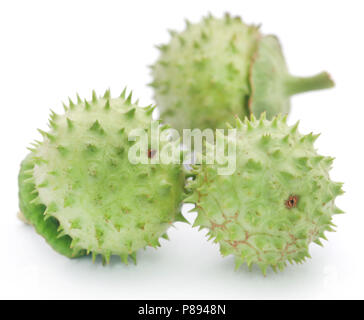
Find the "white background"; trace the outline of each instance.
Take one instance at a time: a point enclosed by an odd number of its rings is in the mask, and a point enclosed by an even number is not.
[[[103,298],[119,299],[165,298],[218,299],[313,298],[364,298],[363,213],[364,201],[363,152],[364,80],[363,1],[285,1],[219,1],[147,1],[2,1],[0,5],[0,60],[1,160],[0,281],[0,298]],[[99,263],[93,265],[90,259],[70,260],[56,253],[29,227],[17,220],[17,176],[20,162],[27,152],[26,148],[33,139],[39,138],[36,128],[45,128],[50,108],[62,112],[61,101],[66,101],[68,96],[75,97],[76,92],[85,97],[90,97],[92,88],[101,93],[109,87],[116,96],[126,84],[143,105],[152,103],[152,90],[145,85],[151,80],[147,66],[155,61],[158,52],[153,45],[168,41],[167,28],[181,30],[184,26],[184,17],[196,22],[209,11],[220,17],[226,10],[233,15],[241,15],[247,23],[263,23],[261,31],[278,35],[282,43],[290,70],[297,75],[310,75],[326,69],[331,73],[337,84],[335,89],[297,96],[292,100],[293,106],[289,119],[290,124],[301,119],[301,133],[323,133],[315,144],[321,154],[337,157],[331,175],[333,180],[345,182],[346,194],[338,199],[337,204],[348,213],[335,217],[334,221],[338,226],[337,232],[329,234],[324,248],[311,245],[312,260],[302,265],[289,267],[283,272],[276,274],[270,271],[265,279],[257,269],[250,272],[243,268],[235,273],[233,258],[221,258],[216,245],[206,241],[205,234],[179,222],[169,231],[170,241],[163,241],[160,250],[148,249],[139,253],[137,265],[124,266],[115,257],[110,266],[104,267]],[[188,219],[193,222],[194,214],[188,214]]]

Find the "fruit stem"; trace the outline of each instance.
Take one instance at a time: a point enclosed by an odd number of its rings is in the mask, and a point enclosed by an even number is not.
[[[290,76],[287,78],[285,83],[286,85],[287,94],[292,95],[309,91],[325,89],[334,87],[335,83],[327,72],[322,72],[318,74],[310,77],[302,77]]]

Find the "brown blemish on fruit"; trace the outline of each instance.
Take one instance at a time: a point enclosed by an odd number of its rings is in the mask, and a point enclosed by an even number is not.
[[[295,208],[297,207],[298,199],[299,199],[297,195],[292,195],[290,196],[289,196],[288,200],[285,201],[285,205],[287,209]]]
[[[155,156],[156,152],[156,150],[148,149],[148,158],[153,158]]]

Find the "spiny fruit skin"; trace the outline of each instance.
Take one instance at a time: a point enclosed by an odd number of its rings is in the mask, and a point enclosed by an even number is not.
[[[267,267],[271,266],[274,271],[283,270],[287,263],[301,263],[309,256],[309,246],[311,242],[321,245],[320,237],[325,239],[324,231],[333,231],[332,216],[343,212],[334,203],[335,197],[343,193],[341,183],[332,182],[329,177],[329,172],[333,159],[318,155],[313,145],[318,135],[301,135],[297,130],[297,125],[290,127],[286,124],[286,118],[276,117],[271,121],[265,119],[265,113],[258,121],[253,115],[251,122],[246,118],[244,123],[237,118],[236,139],[217,134],[217,139],[223,139],[227,148],[228,142],[236,146],[236,171],[231,175],[218,175],[216,171],[224,166],[216,164],[204,164],[195,168],[195,179],[189,183],[190,195],[185,201],[195,203],[198,214],[194,226],[209,229],[208,235],[218,243],[222,256],[235,255],[237,269],[245,262],[249,267],[256,263],[265,275]]]
[[[128,140],[128,134],[133,128],[149,129],[153,107],[141,108],[131,102],[131,94],[125,99],[125,89],[119,98],[111,100],[109,90],[101,99],[93,92],[92,101],[83,101],[78,97],[78,103],[70,102],[62,116],[52,112],[49,132],[40,131],[44,138],[42,142],[36,142],[30,153],[22,163],[19,178],[19,198],[20,208],[25,217],[56,251],[70,258],[92,253],[94,259],[98,254],[102,255],[104,262],[108,263],[111,255],[119,255],[126,264],[129,258],[135,261],[137,250],[146,246],[159,247],[159,237],[167,238],[166,231],[173,222],[183,220],[179,210],[184,193],[184,172],[180,165],[170,164],[131,164],[128,159],[128,151],[134,142]]]
[[[279,113],[288,113],[290,109],[290,96],[301,92],[332,87],[334,85],[328,74],[324,72],[309,78],[294,77],[289,74],[278,39],[271,35],[262,35],[257,26],[244,24],[240,18],[232,18],[227,14],[223,20],[209,16],[196,25],[188,22],[185,30],[179,33],[171,31],[171,39],[169,44],[158,46],[160,50],[160,56],[157,62],[151,66],[153,80],[150,85],[155,89],[155,99],[160,110],[162,119],[169,123],[174,127],[180,130],[187,128],[224,128],[225,122],[237,115],[242,118],[254,114],[257,118],[265,110],[268,120]]]

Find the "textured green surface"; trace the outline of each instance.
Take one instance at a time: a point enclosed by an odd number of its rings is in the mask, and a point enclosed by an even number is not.
[[[22,162],[19,177],[19,206],[21,211],[29,223],[34,226],[37,232],[42,235],[53,248],[60,253],[70,258],[77,257],[86,253],[82,250],[74,250],[70,248],[72,239],[68,236],[58,237],[58,232],[59,222],[54,218],[50,216],[48,220],[44,218],[44,213],[46,206],[42,204],[38,204],[30,203],[38,196],[33,182],[27,183],[26,180],[32,178],[31,172],[35,166],[29,156]]]
[[[324,231],[332,231],[332,215],[343,212],[334,205],[335,197],[342,194],[341,183],[332,182],[329,177],[329,172],[333,159],[318,155],[313,145],[318,135],[301,135],[297,130],[297,125],[290,127],[286,125],[285,118],[276,117],[271,121],[265,119],[265,114],[259,121],[246,119],[244,123],[237,119],[237,137],[229,142],[235,144],[237,149],[237,167],[235,173],[229,176],[217,175],[218,165],[202,165],[196,168],[196,178],[189,183],[191,194],[185,201],[195,203],[198,216],[194,225],[209,229],[209,236],[219,243],[222,255],[235,255],[237,268],[245,262],[248,266],[258,264],[265,275],[268,266],[281,270],[285,267],[287,262],[302,263],[309,255],[309,243],[314,242],[321,245],[320,238],[325,239]],[[288,207],[286,201],[294,195],[297,199],[296,205]],[[219,134],[216,139],[228,139]]]
[[[147,246],[158,247],[160,237],[166,237],[165,232],[173,222],[181,218],[179,211],[183,196],[184,174],[180,165],[138,164],[131,164],[128,159],[128,151],[134,142],[128,141],[128,135],[132,129],[139,128],[148,131],[153,108],[141,108],[131,102],[131,95],[125,99],[124,94],[118,99],[111,99],[108,91],[102,99],[94,93],[91,101],[70,102],[69,106],[65,107],[65,114],[59,115],[52,113],[49,132],[40,131],[44,138],[42,142],[38,142],[23,164],[20,176],[20,206],[25,216],[59,253],[71,256],[73,252],[86,251],[94,256],[101,254],[107,263],[112,255],[120,255],[123,261],[127,262],[128,256],[135,260],[136,251]],[[33,190],[35,193],[29,202]],[[46,224],[41,219],[48,219]],[[54,240],[57,235],[61,240]],[[24,180],[25,173],[29,179]]]
[[[169,45],[160,47],[161,51],[161,56],[153,68],[154,81],[152,85],[155,89],[155,98],[161,111],[161,118],[180,130],[184,128],[208,128],[223,127],[226,119],[230,119],[233,114],[246,114],[245,106],[250,94],[250,90],[248,81],[250,60],[255,51],[259,34],[257,27],[244,25],[241,21],[233,19],[229,20],[222,20],[210,18],[205,18],[201,24],[188,24],[186,30],[179,34],[171,33],[171,40]]]
[[[232,18],[227,15],[222,19],[210,17],[205,18],[198,24],[187,23],[186,29],[180,33],[172,32],[169,44],[159,46],[160,56],[158,60],[152,67],[153,81],[150,85],[155,89],[155,98],[161,113],[161,118],[179,130],[186,128],[224,128],[225,122],[230,120],[235,114],[240,117],[249,116],[252,112],[258,117],[262,111],[266,111],[268,119],[279,113],[288,113],[290,108],[289,97],[293,94],[306,91],[332,87],[333,83],[326,73],[320,74],[318,78],[299,78],[290,76],[277,38],[273,36],[263,36],[257,26],[243,24],[240,18]]]

